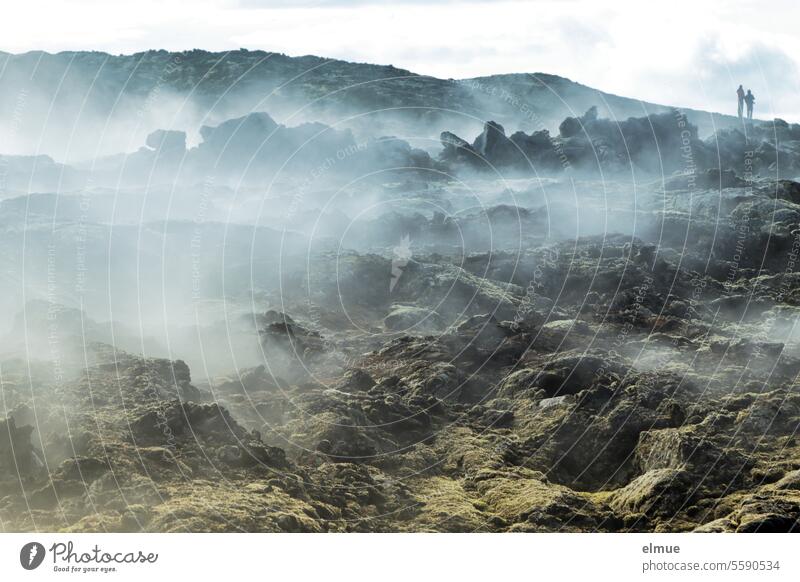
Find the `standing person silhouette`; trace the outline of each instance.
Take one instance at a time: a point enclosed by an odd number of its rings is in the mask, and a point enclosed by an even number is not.
[[[752,121],[753,113],[753,107],[755,98],[750,89],[748,89],[744,99],[746,103],[747,109],[747,119]]]
[[[745,93],[742,85],[740,84],[736,92],[738,100],[738,116],[741,121],[743,116],[744,106]]]

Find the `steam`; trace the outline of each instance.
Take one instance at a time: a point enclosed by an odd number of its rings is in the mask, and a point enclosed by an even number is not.
[[[156,51],[128,57],[42,55],[41,73],[30,77],[33,55],[11,57],[4,75],[2,126],[10,138],[3,144],[0,217],[5,225],[0,327],[5,330],[4,355],[49,360],[58,374],[77,373],[85,362],[83,347],[98,342],[143,355],[185,360],[197,379],[264,364],[264,312],[292,313],[308,334],[372,328],[363,308],[407,317],[417,298],[407,290],[421,280],[432,286],[444,276],[426,272],[428,256],[446,257],[453,265],[455,291],[460,277],[476,276],[516,290],[525,289],[530,250],[581,237],[598,237],[599,254],[608,234],[630,239],[680,240],[682,231],[670,228],[664,206],[666,188],[711,187],[718,158],[734,160],[744,154],[735,129],[705,140],[695,123],[701,114],[668,109],[620,122],[610,118],[621,110],[561,78],[514,76],[457,82],[425,78],[369,81],[376,89],[364,94],[350,89],[309,101],[307,92],[325,82],[329,65],[314,61],[295,83],[282,84],[295,62],[287,57],[253,53],[216,56],[203,52],[170,54]],[[573,108],[519,97],[555,85],[562,87]],[[492,253],[509,253],[520,258],[520,273],[492,273]],[[435,327],[455,326],[464,315],[455,304],[443,303]],[[401,88],[408,108],[382,107]],[[338,64],[347,79],[359,78],[361,69]],[[408,95],[405,84],[414,82],[420,94]],[[42,79],[60,78],[54,89]],[[124,80],[122,63],[134,72]]]

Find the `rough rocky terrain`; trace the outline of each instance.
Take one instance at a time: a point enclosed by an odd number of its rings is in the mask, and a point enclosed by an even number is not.
[[[432,148],[383,134],[383,121],[367,139],[334,123],[279,123],[263,111],[205,124],[195,144],[184,131],[156,130],[137,151],[69,165],[16,156],[3,159],[7,183],[26,192],[0,200],[0,233],[6,329],[0,354],[0,530],[116,531],[781,532],[800,530],[800,334],[796,328],[800,314],[800,126],[779,120],[728,126],[707,137],[687,113],[670,109],[614,122],[590,107],[549,130],[488,119],[469,142],[452,126]],[[260,66],[293,70],[294,60],[243,53],[230,67]],[[204,52],[168,84],[193,84],[186,71],[208,76],[216,63]],[[301,90],[332,91],[322,66]],[[148,83],[169,54],[152,53],[144,60]],[[407,101],[396,89],[378,94],[384,105]],[[439,82],[415,76],[403,90]],[[523,81],[505,76],[494,81],[511,90]]]
[[[4,530],[137,531],[792,531],[800,527],[800,417],[797,270],[799,184],[783,180],[738,177],[723,189],[653,185],[637,211],[638,235],[598,234],[552,242],[536,209],[493,206],[478,213],[506,235],[495,249],[473,236],[470,251],[446,252],[475,217],[434,215],[416,220],[411,253],[396,249],[313,255],[303,277],[266,292],[272,308],[254,313],[251,321],[264,363],[195,383],[185,362],[139,356],[79,337],[56,371],[52,364],[11,360],[2,362],[2,396],[7,419],[0,422],[0,524]],[[577,185],[583,193],[601,185],[587,180]],[[520,245],[508,241],[523,232]]]
[[[241,50],[222,52],[153,50],[130,55],[115,55],[91,51],[0,53],[0,128],[31,155],[41,154],[45,143],[54,147],[43,152],[57,159],[84,160],[103,154],[134,150],[149,131],[158,128],[181,129],[195,124],[212,125],[256,111],[266,111],[290,125],[312,120],[351,128],[361,137],[374,137],[376,126],[382,135],[414,135],[434,139],[443,130],[478,129],[491,114],[499,123],[518,125],[527,132],[557,126],[565,117],[598,105],[602,116],[620,120],[670,110],[667,106],[605,93],[558,76],[544,73],[489,76],[469,79],[440,79],[387,65],[355,63],[315,56],[291,57],[281,53]],[[735,116],[687,109],[690,121],[699,127],[704,136],[736,124]],[[47,163],[43,155],[37,163]]]

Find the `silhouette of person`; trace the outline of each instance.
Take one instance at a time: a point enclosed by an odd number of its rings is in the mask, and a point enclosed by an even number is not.
[[[744,109],[744,105],[745,93],[742,85],[740,84],[736,92],[738,100],[738,115],[739,119],[742,119]]]
[[[753,107],[755,98],[750,89],[748,89],[746,94],[744,98],[747,108],[747,119],[752,121],[753,111]]]

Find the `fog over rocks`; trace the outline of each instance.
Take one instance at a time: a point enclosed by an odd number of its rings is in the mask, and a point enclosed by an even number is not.
[[[385,67],[243,52],[223,58],[199,51],[177,55],[153,51],[138,59],[78,52],[68,78],[100,107],[114,91],[124,63],[132,80],[118,107],[131,111],[159,85],[181,97],[197,87],[203,113],[186,121],[149,126],[81,158],[7,151],[0,160],[1,371],[0,452],[0,527],[16,531],[431,531],[544,532],[796,531],[800,520],[797,375],[800,371],[798,236],[800,232],[800,127],[778,120],[749,123],[616,98],[546,75],[497,76],[483,81],[443,81]],[[53,106],[61,116],[77,115],[73,101],[58,91]],[[4,56],[16,82],[30,56]],[[547,87],[560,89],[571,110],[556,107]],[[51,76],[63,57],[40,55]],[[85,82],[91,72],[107,83],[90,90]],[[712,135],[703,115],[724,121]],[[100,109],[119,130],[119,112]]]
[[[606,93],[558,76],[542,73],[491,76],[471,79],[439,79],[386,65],[373,65],[312,56],[291,57],[281,53],[241,50],[216,53],[202,50],[175,52],[153,50],[129,55],[112,55],[98,52],[70,51],[53,54],[42,51],[14,54],[0,52],[0,128],[7,139],[0,154],[17,153],[32,155],[43,153],[58,161],[72,162],[120,152],[132,153],[152,131],[162,128],[190,131],[192,143],[200,140],[197,131],[201,125],[214,125],[258,111],[267,111],[290,127],[306,122],[348,125],[361,138],[406,133],[434,140],[442,130],[479,132],[483,120],[493,118],[506,127],[517,127],[526,132],[556,127],[565,118],[598,105],[601,116],[619,120],[669,111],[669,104],[654,104]],[[736,116],[687,109],[689,120],[700,128],[704,137],[721,128],[737,126]]]

